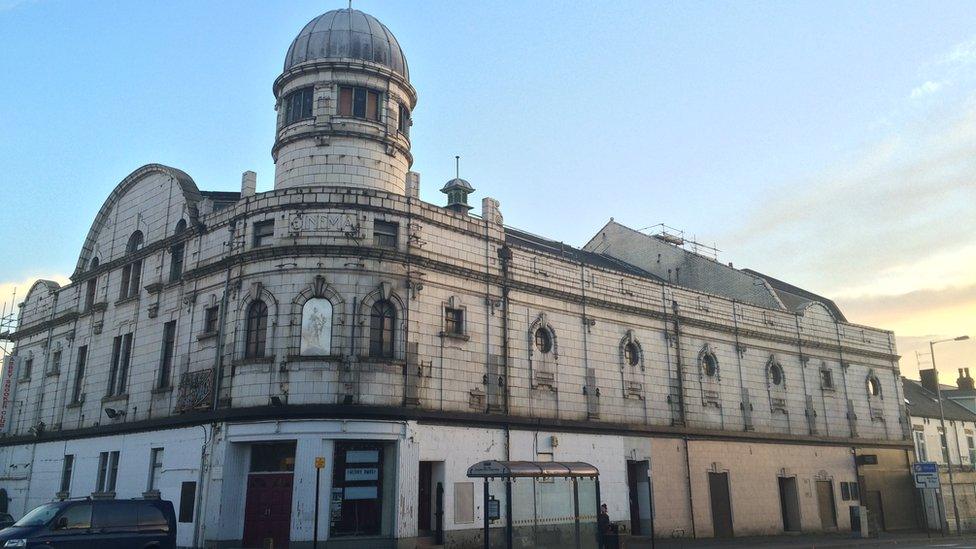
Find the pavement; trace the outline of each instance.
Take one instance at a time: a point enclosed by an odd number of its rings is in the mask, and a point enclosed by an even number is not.
[[[845,547],[866,548],[884,548],[895,547],[899,549],[930,548],[961,549],[976,549],[976,534],[957,536],[943,536],[938,533],[906,533],[904,534],[888,534],[875,538],[853,538],[849,535],[785,536],[723,539],[725,540],[708,539],[696,540],[682,539],[656,540],[652,549],[677,549],[734,548],[753,547],[765,549],[786,548],[796,549],[809,548],[841,548]],[[652,547],[649,538],[621,539],[621,549],[643,549]]]

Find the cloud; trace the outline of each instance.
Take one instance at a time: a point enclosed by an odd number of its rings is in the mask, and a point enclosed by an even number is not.
[[[35,2],[39,0],[0,0],[0,12],[12,10],[22,5],[23,5]]]
[[[899,366],[906,375],[917,374],[918,364],[930,368],[928,341],[963,334],[976,335],[976,208],[976,63],[976,39],[959,44],[923,67],[922,84],[891,108],[874,116],[885,123],[863,129],[875,138],[837,160],[831,168],[783,184],[768,193],[766,200],[749,213],[738,229],[720,239],[736,243],[740,262],[835,299],[850,321],[893,330],[902,359]],[[960,342],[937,346],[938,363],[944,380],[955,381],[954,368],[975,367],[976,342]],[[938,101],[918,100],[937,95]]]
[[[910,99],[916,99],[936,93],[944,86],[944,82],[939,82],[928,80],[921,85],[913,89],[910,94]]]
[[[722,240],[738,242],[736,248],[746,253],[736,261],[757,265],[760,271],[789,274],[792,282],[829,295],[852,296],[863,294],[897,295],[923,288],[939,288],[969,280],[976,269],[976,215],[972,214],[976,198],[976,101],[970,100],[949,113],[926,113],[921,119],[895,126],[879,140],[854,153],[850,159],[838,162],[836,168],[781,186],[747,218],[743,226]],[[762,265],[775,257],[776,265]]]

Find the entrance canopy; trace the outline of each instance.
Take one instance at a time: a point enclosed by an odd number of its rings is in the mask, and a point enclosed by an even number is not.
[[[544,462],[522,461],[507,461],[485,460],[470,466],[467,472],[468,478],[498,478],[502,479],[515,478],[559,478],[576,477],[595,478],[599,476],[599,472],[596,467],[584,462]]]

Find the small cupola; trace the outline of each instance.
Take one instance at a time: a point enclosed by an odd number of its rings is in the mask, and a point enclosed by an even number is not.
[[[465,214],[472,208],[468,203],[468,195],[475,190],[469,182],[459,177],[459,156],[456,156],[456,177],[445,184],[441,191],[448,195],[448,202],[446,208],[460,214]]]

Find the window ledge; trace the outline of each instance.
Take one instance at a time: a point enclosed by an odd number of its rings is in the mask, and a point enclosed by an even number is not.
[[[255,364],[273,364],[274,360],[274,356],[269,356],[267,357],[252,357],[248,358],[238,359],[232,362],[232,365],[237,366]]]
[[[440,337],[462,341],[470,341],[470,336],[465,333],[456,333],[441,331],[439,334]]]
[[[76,401],[73,401],[67,404],[65,408],[80,408],[84,402],[85,400],[84,395],[80,395],[82,396]]]
[[[154,395],[159,395],[171,393],[173,389],[172,384],[164,387],[155,387],[150,391]]]
[[[344,360],[342,355],[288,355],[286,359],[290,362],[311,361],[322,361],[336,362]]]
[[[138,302],[141,295],[137,294],[132,296],[117,300],[115,303],[116,307],[132,302]]]
[[[394,358],[390,357],[380,357],[361,356],[357,359],[361,363],[378,364],[401,365],[406,365],[406,360]]]
[[[31,378],[32,377],[29,376],[25,377],[21,377],[16,380],[20,383],[25,382],[30,382]]]
[[[145,286],[144,288],[148,293],[153,294],[158,293],[163,289],[163,284],[159,282],[155,282]]]
[[[127,401],[129,396],[127,392],[119,395],[109,395],[102,397],[101,401],[103,404],[106,403],[118,401]]]
[[[213,331],[215,332],[203,332],[198,334],[197,336],[197,340],[200,341],[212,338],[214,338],[217,336],[217,332]]]
[[[182,276],[181,277],[175,280],[170,280],[164,285],[164,289],[168,289],[180,286],[183,283]]]
[[[60,375],[60,369],[52,369],[48,371],[45,373],[46,377],[55,377]]]

